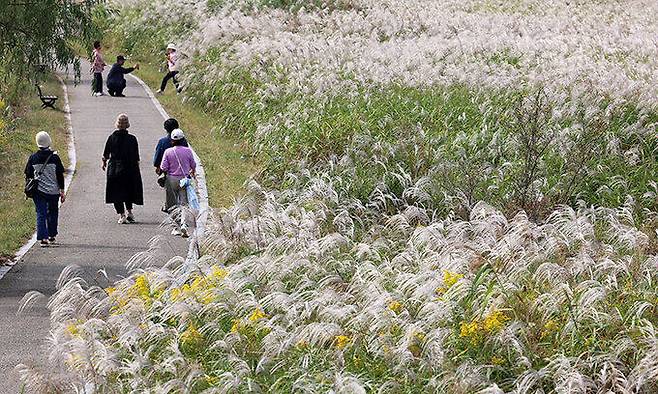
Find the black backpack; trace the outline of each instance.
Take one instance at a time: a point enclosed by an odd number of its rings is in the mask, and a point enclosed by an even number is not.
[[[38,191],[39,179],[55,152],[53,151],[48,157],[39,171],[33,178],[28,178],[25,183],[24,192],[27,198],[33,198]]]

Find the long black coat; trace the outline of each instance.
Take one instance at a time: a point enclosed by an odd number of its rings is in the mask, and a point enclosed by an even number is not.
[[[139,205],[143,205],[143,189],[141,175],[139,165],[139,151],[137,138],[126,130],[115,130],[108,138],[104,150],[103,157],[109,161],[107,167],[106,203],[115,203],[126,202]]]

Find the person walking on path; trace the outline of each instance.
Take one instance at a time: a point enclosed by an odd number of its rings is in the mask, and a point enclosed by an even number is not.
[[[160,88],[156,93],[159,94],[163,93],[165,91],[168,81],[172,78],[176,89],[180,94],[180,90],[181,91],[177,77],[179,73],[177,64],[178,58],[177,50],[174,44],[168,44],[166,51],[166,56],[167,62],[168,72],[162,80]]]
[[[162,172],[160,165],[162,161],[163,156],[166,150],[172,146],[172,142],[171,135],[172,131],[180,127],[178,121],[174,118],[170,118],[165,121],[163,126],[167,135],[160,138],[156,146],[153,160],[153,164],[155,169],[156,174],[160,175]],[[184,137],[183,139],[179,141],[178,145],[187,147],[189,145]]]
[[[181,129],[176,129],[171,132],[172,147],[167,149],[164,154],[160,168],[166,175],[166,200],[165,207],[172,217],[172,221],[175,227],[172,232],[172,235],[180,235],[183,237],[188,237],[188,230],[185,215],[185,211],[188,205],[188,199],[186,187],[181,187],[181,180],[187,178],[196,176],[196,164],[192,150],[188,147],[182,146],[181,143],[184,139],[184,133]],[[179,216],[177,221],[176,212]]]
[[[135,70],[139,70],[139,64],[137,64],[133,67],[125,68],[123,66],[125,63],[125,57],[120,54],[117,58],[116,62],[111,68],[108,74],[107,80],[107,84],[108,92],[110,96],[117,97],[125,97],[123,91],[126,86],[126,81],[124,75],[132,72]]]
[[[108,137],[102,158],[102,168],[106,173],[107,180],[106,187],[106,203],[113,204],[119,217],[118,224],[134,223],[133,205],[143,205],[143,188],[139,165],[139,151],[137,138],[128,132],[130,125],[128,115],[120,114],[116,121],[116,130]]]
[[[96,40],[93,45],[94,47],[92,58],[92,63],[91,70],[94,77],[92,83],[92,95],[97,96],[103,96],[103,84],[102,73],[106,65],[103,59],[102,53],[101,42]]]
[[[40,242],[40,246],[45,247],[55,243],[58,229],[59,202],[65,202],[64,185],[64,168],[61,160],[57,153],[50,149],[52,142],[51,138],[47,132],[43,131],[36,134],[36,143],[39,150],[30,156],[25,167],[25,180],[38,178],[38,189],[32,196],[36,209],[37,238]]]

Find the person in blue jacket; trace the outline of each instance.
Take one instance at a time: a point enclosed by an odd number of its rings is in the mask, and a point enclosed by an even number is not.
[[[125,62],[125,56],[119,55],[115,64],[111,68],[108,74],[107,81],[107,86],[109,94],[114,97],[125,97],[123,91],[126,86],[126,81],[124,75],[132,72],[139,69],[139,64],[137,64],[133,67],[125,68],[123,66]]]
[[[165,151],[173,146],[172,141],[171,135],[172,131],[179,128],[179,124],[177,120],[173,118],[170,118],[164,121],[164,129],[167,135],[162,137],[158,142],[155,151],[153,161],[153,166],[154,164],[156,174],[161,175],[162,171],[160,167],[162,162]],[[188,143],[184,137],[183,139],[177,142],[177,145],[188,147]],[[166,202],[161,208],[163,212],[167,212]]]
[[[161,174],[161,170],[160,167],[165,150],[172,147],[172,142],[171,135],[172,131],[179,128],[179,124],[177,120],[173,118],[168,118],[164,123],[164,128],[167,134],[167,135],[162,137],[158,142],[155,151],[153,161],[153,166],[154,164],[156,174]],[[179,142],[178,141],[178,145],[187,147],[189,145],[184,137],[183,140]]]

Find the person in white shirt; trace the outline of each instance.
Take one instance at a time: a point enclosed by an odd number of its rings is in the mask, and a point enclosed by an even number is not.
[[[174,44],[168,44],[166,51],[166,57],[167,61],[168,73],[164,77],[161,83],[160,89],[155,93],[161,94],[165,91],[167,84],[170,79],[172,79],[178,93],[182,92],[181,91],[177,76],[179,72],[177,63],[178,59],[177,50]]]

